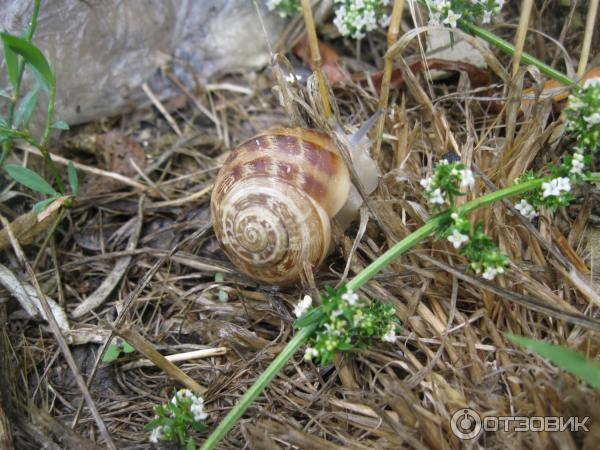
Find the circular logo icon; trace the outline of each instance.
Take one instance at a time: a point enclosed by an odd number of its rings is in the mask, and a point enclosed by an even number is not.
[[[451,418],[451,428],[455,436],[463,440],[469,440],[478,436],[482,428],[482,423],[481,418],[477,412],[470,408],[466,408],[455,411]]]

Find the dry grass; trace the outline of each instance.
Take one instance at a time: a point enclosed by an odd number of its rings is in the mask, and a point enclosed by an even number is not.
[[[221,448],[312,448],[443,449],[474,448],[598,448],[600,394],[574,378],[506,341],[504,333],[514,333],[562,344],[596,357],[600,349],[597,292],[591,267],[598,242],[586,233],[596,200],[595,189],[582,189],[577,204],[554,215],[544,215],[534,227],[520,219],[508,201],[480,211],[475,215],[512,261],[511,270],[492,285],[472,276],[448,243],[429,240],[402,257],[365,287],[364,294],[392,303],[403,324],[402,338],[396,343],[345,353],[336,365],[317,367],[296,355],[228,435]],[[224,77],[211,86],[162,105],[181,130],[180,136],[159,110],[149,109],[75,130],[56,144],[55,152],[91,167],[112,170],[90,143],[99,132],[117,130],[141,144],[145,157],[137,171],[124,175],[146,187],[143,191],[98,174],[81,173],[84,193],[44,247],[41,238],[25,249],[42,289],[71,313],[107,279],[121,260],[127,268],[104,295],[103,304],[71,321],[70,349],[80,372],[89,383],[92,399],[118,448],[151,448],[144,426],[153,415],[151,407],[164,401],[178,384],[158,368],[131,364],[140,354],[127,355],[111,365],[97,364],[99,350],[114,326],[132,328],[164,355],[226,346],[227,354],[176,363],[187,375],[205,388],[209,429],[214,427],[283,347],[293,333],[291,309],[305,290],[300,286],[279,289],[259,285],[234,271],[211,234],[208,192],[224,154],[237,143],[270,126],[290,123],[271,88],[276,84],[268,72]],[[406,85],[389,93],[394,112],[384,123],[382,154],[385,175],[372,199],[374,210],[367,222],[336,234],[336,249],[314,276],[317,287],[338,281],[349,260],[351,277],[394,243],[424,223],[427,217],[419,181],[446,152],[458,150],[483,176],[469,198],[511,183],[525,169],[539,170],[572,147],[549,103],[538,103],[523,114],[517,102],[524,84],[532,81],[523,71],[506,87],[500,82],[510,78],[501,70],[511,59],[503,57],[491,66],[498,84],[489,89],[473,88],[463,76],[432,84],[405,72]],[[0,295],[0,423],[9,418],[15,448],[93,448],[92,440],[104,446],[88,407],[78,413],[83,398],[47,324],[26,319],[18,304],[3,291]],[[455,410],[468,406],[485,415],[592,416],[591,433],[487,433],[473,445],[460,442],[451,432],[449,418]],[[359,126],[378,106],[378,96],[370,86],[351,84],[334,89],[342,124]],[[306,87],[295,85],[288,92],[305,125],[324,124],[318,103]],[[362,47],[361,64],[377,64],[385,52],[385,35],[374,35]],[[2,214],[12,220],[31,208],[22,193],[2,204]],[[558,37],[563,26],[555,2],[545,6],[544,30]],[[575,61],[583,29],[567,29],[561,39]],[[3,260],[16,274],[27,279],[11,251],[4,251]],[[350,65],[358,65],[353,48],[336,43]],[[402,55],[408,59],[420,57],[416,42],[409,42]],[[530,37],[525,50],[536,53],[536,38]],[[359,230],[362,235],[354,252],[352,244]],[[224,273],[224,282],[214,281],[217,273]],[[536,56],[551,60],[552,53]],[[513,25],[519,16],[511,10]]]

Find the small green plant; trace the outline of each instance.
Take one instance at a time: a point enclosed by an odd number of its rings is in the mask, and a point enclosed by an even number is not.
[[[169,441],[177,439],[181,446],[185,446],[186,450],[194,450],[196,447],[193,437],[188,436],[190,429],[200,432],[206,430],[206,425],[202,422],[209,416],[204,410],[204,401],[202,397],[194,395],[189,389],[181,389],[165,404],[157,406],[154,409],[156,416],[152,421],[147,424],[145,428],[151,432],[150,440],[153,444],[162,441]]]
[[[103,363],[109,363],[114,361],[118,359],[122,352],[127,354],[134,352],[135,348],[133,347],[123,339],[117,337],[112,340],[107,349],[102,360]]]
[[[317,357],[321,364],[329,363],[339,351],[345,351],[357,348],[367,348],[372,345],[375,339],[393,343],[396,339],[396,333],[399,327],[399,321],[392,306],[378,301],[371,302],[342,285],[336,290],[328,287],[321,297],[323,304],[317,307],[312,307],[312,300],[310,296],[306,296],[299,302],[294,311],[295,315],[300,318],[294,323],[297,328],[304,328],[316,324],[316,330],[309,340],[304,356],[307,361]]]
[[[467,20],[470,22],[475,23],[480,21],[485,24],[491,22],[492,15],[499,13],[504,3],[504,0],[425,0],[425,4],[429,10],[429,25],[434,26],[446,25],[456,29],[459,19]]]
[[[520,336],[512,335],[507,335],[507,338],[513,342],[522,346],[534,352],[547,359],[562,369],[567,371],[577,376],[588,383],[596,389],[600,389],[600,361],[588,359],[582,354],[561,346]]]
[[[4,32],[0,33],[0,39],[3,45],[6,69],[10,86],[9,90],[0,90],[0,95],[8,100],[7,117],[0,116],[0,142],[2,146],[2,152],[0,156],[0,168],[2,168],[15,140],[23,140],[39,149],[55,181],[57,188],[53,188],[38,175],[26,168],[17,169],[16,166],[7,167],[8,174],[18,182],[34,190],[52,196],[36,204],[36,209],[42,209],[57,199],[67,194],[64,184],[48,151],[47,146],[52,129],[68,130],[68,125],[62,120],[54,120],[54,107],[56,91],[56,80],[54,71],[41,50],[31,42],[35,31],[40,4],[40,0],[34,0],[32,18],[23,37]],[[48,101],[45,126],[40,136],[34,136],[30,128],[31,118],[38,105],[39,96],[41,92],[46,94]],[[22,93],[22,84],[26,70],[32,77],[33,85],[27,93]],[[69,169],[69,178],[72,189],[72,194],[76,195],[77,185],[74,165],[70,164]]]
[[[387,10],[391,0],[335,0],[336,8],[333,22],[342,36],[350,37],[354,39],[361,39],[365,37],[367,32],[373,31],[379,27],[385,28],[389,25],[390,17]],[[266,3],[269,10],[277,12],[282,17],[289,17],[301,11],[301,5],[300,0],[267,0]]]

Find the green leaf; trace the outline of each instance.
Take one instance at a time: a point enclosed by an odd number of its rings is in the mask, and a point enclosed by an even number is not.
[[[196,447],[194,441],[192,437],[190,437],[187,442],[186,446],[186,450],[196,450]]]
[[[135,348],[125,341],[123,341],[123,344],[122,348],[125,354],[126,353],[131,353],[135,351]]]
[[[18,128],[22,122],[26,129],[27,128],[34,110],[37,105],[39,94],[39,86],[36,87],[25,95],[20,101],[16,110],[15,114],[15,118],[14,125]]]
[[[0,96],[7,98],[12,99],[12,98],[11,94],[7,91],[3,89],[0,89]]]
[[[220,283],[224,281],[224,277],[223,273],[219,272],[218,271],[215,275],[214,279],[216,283],[217,282]]]
[[[161,418],[157,418],[155,419],[154,419],[145,425],[144,424],[144,429],[148,430],[148,431],[152,430],[158,426],[160,426],[162,422],[162,420]]]
[[[40,81],[42,81],[44,88],[49,92],[55,85],[55,77],[46,58],[39,48],[34,45],[23,38],[11,35],[3,31],[0,35],[4,43],[5,49],[5,55],[7,47],[15,53],[21,55],[28,64],[41,76]]]
[[[18,182],[35,191],[54,196],[59,195],[41,176],[29,169],[19,165],[10,164],[5,167],[10,176]]]
[[[121,348],[117,345],[113,344],[110,344],[102,360],[103,363],[109,363],[117,359],[119,356],[121,352]]]
[[[62,120],[56,120],[50,127],[54,129],[65,130],[65,131],[70,129],[69,125],[64,121]]]
[[[224,290],[219,290],[218,293],[218,300],[223,303],[227,302],[229,298],[228,293]]]
[[[1,37],[3,42],[5,58],[5,61],[9,79],[12,86],[15,91],[18,83],[18,57],[17,55],[8,44],[4,36],[11,36],[6,33],[2,33]]]
[[[75,196],[79,195],[78,184],[78,178],[76,170],[74,165],[72,161],[68,161],[68,175],[69,183],[71,187],[72,191]]]
[[[61,197],[59,196],[54,196],[47,199],[40,201],[35,204],[34,204],[32,209],[37,212],[41,212],[42,211],[53,202],[59,198]]]
[[[520,336],[512,335],[507,335],[507,338],[513,342],[523,346],[537,353],[541,356],[549,360],[559,367],[577,376],[599,390],[600,388],[600,362],[595,360],[589,360],[582,354],[564,347]]]
[[[304,315],[294,322],[294,328],[304,328],[312,324],[321,320],[325,317],[325,314],[322,312],[321,307],[317,307],[304,314]]]
[[[196,431],[201,432],[205,431],[207,428],[207,426],[203,423],[194,421],[192,424],[192,428]]]

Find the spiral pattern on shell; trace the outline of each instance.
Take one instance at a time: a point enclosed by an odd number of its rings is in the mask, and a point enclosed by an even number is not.
[[[350,186],[348,171],[328,135],[311,130],[277,128],[253,137],[233,150],[218,174],[211,199],[211,209],[215,233],[227,256],[238,269],[257,280],[273,284],[288,284],[298,281],[306,261],[312,267],[318,266],[327,254],[331,238],[330,218],[337,213],[346,200]]]

